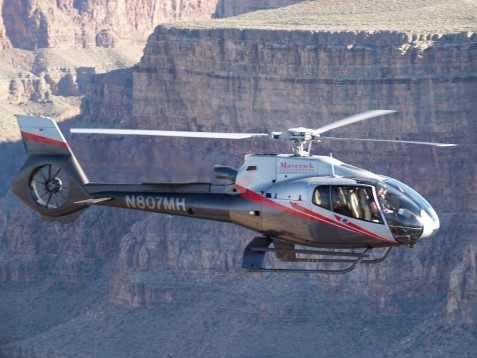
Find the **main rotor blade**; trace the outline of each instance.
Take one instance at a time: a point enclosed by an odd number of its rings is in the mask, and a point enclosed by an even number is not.
[[[409,144],[426,145],[440,147],[452,147],[457,146],[457,144],[443,143],[427,142],[413,141],[397,140],[375,139],[370,139],[350,138],[330,137],[320,136],[319,139],[334,140],[356,141],[375,142],[401,143]]]
[[[134,135],[157,136],[182,137],[210,138],[223,139],[244,139],[248,138],[268,136],[270,134],[264,133],[232,133],[210,132],[201,132],[179,131],[150,130],[119,129],[108,129],[86,128],[70,128],[70,133],[96,134],[119,135]]]
[[[313,131],[314,134],[319,135],[330,130],[334,129],[351,124],[357,122],[383,115],[396,112],[397,111],[391,110],[373,110],[358,114],[348,117],[318,128]]]

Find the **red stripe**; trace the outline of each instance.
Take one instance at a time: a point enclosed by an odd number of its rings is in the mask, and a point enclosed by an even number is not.
[[[394,244],[395,242],[379,236],[353,223],[344,224],[338,221],[335,221],[312,211],[295,203],[290,202],[292,208],[278,203],[261,195],[238,185],[237,186],[242,196],[246,199],[271,208],[300,217],[333,226],[364,235],[376,240]],[[341,216],[337,216],[337,220],[341,220]]]
[[[40,136],[26,132],[22,131],[21,133],[23,137],[24,138],[28,140],[34,141],[46,144],[51,145],[57,146],[65,148],[69,148],[69,146],[67,142],[59,141],[49,138]]]
[[[307,213],[311,217],[317,221],[324,222],[341,228],[361,234],[365,235],[374,239],[381,241],[390,242],[395,243],[387,239],[379,236],[351,222],[344,224],[341,222],[342,218],[341,216],[335,214],[335,216],[339,222],[334,221],[321,215],[303,207],[295,203],[291,203],[292,206],[297,209]]]

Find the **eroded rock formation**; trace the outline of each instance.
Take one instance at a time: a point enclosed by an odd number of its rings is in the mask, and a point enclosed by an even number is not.
[[[80,47],[115,47],[117,43],[123,41],[133,44],[143,44],[146,38],[157,24],[182,19],[206,19],[211,17],[215,10],[217,0],[201,1],[189,1],[173,0],[157,2],[153,0],[139,1],[120,1],[92,0],[83,1],[63,0],[59,1],[51,0],[47,1],[2,1],[4,34],[4,48],[10,46],[29,50],[51,47],[57,48]]]
[[[230,30],[199,30],[158,27],[149,40],[142,60],[133,71],[133,117],[135,126],[184,130],[247,131],[279,130],[295,126],[316,127],[345,116],[371,108],[391,108],[399,111],[398,115],[343,129],[344,136],[409,139],[431,141],[458,142],[460,147],[452,151],[398,146],[333,144],[333,150],[343,160],[408,182],[429,199],[441,214],[443,221],[443,234],[426,245],[421,253],[399,251],[389,264],[356,273],[362,292],[381,297],[380,307],[391,314],[396,308],[396,295],[403,290],[417,297],[433,292],[444,292],[451,284],[451,291],[474,290],[465,285],[457,289],[453,280],[477,274],[470,263],[463,266],[445,258],[449,253],[457,250],[462,256],[469,248],[466,243],[458,244],[449,237],[467,235],[462,228],[469,225],[477,200],[473,186],[468,187],[470,173],[464,169],[474,166],[476,146],[472,130],[474,123],[471,113],[475,113],[476,68],[473,59],[477,54],[476,35],[465,33],[450,35],[411,35],[393,32],[338,34],[276,31]],[[140,266],[142,250],[129,247],[123,254]],[[475,312],[469,304],[466,309],[466,320],[474,321]],[[450,213],[471,213],[457,223]],[[168,158],[174,154],[166,147],[161,149],[160,157]],[[469,136],[459,135],[464,127]],[[460,301],[455,298],[448,298],[456,304]],[[454,292],[458,297],[466,294]],[[455,225],[453,231],[446,227]]]
[[[413,249],[397,248],[388,260],[377,266],[361,267],[345,277],[278,277],[246,274],[240,270],[242,250],[254,234],[234,226],[111,209],[91,208],[72,226],[44,223],[18,203],[8,189],[12,177],[25,158],[21,143],[1,143],[0,208],[0,281],[6,287],[3,302],[15,306],[17,297],[8,290],[9,284],[25,295],[17,310],[0,310],[2,322],[16,322],[15,326],[0,326],[0,353],[16,357],[68,356],[76,354],[78,346],[92,355],[126,352],[154,356],[159,351],[191,355],[197,342],[178,352],[185,336],[242,346],[241,354],[281,352],[300,341],[315,342],[303,344],[303,356],[311,350],[345,356],[348,346],[369,355],[383,355],[383,345],[391,344],[387,356],[411,356],[414,352],[436,354],[438,348],[447,353],[450,342],[468,342],[476,337],[469,331],[460,337],[452,327],[476,327],[476,254],[477,184],[475,115],[477,111],[476,73],[477,35],[468,31],[447,34],[392,31],[322,32],[244,29],[195,29],[190,26],[159,26],[150,37],[139,65],[102,74],[87,64],[80,67],[48,65],[58,52],[41,51],[8,59],[22,68],[1,92],[13,102],[48,101],[49,96],[85,93],[80,118],[60,124],[65,129],[70,126],[134,127],[187,130],[252,131],[280,130],[297,126],[316,127],[357,112],[379,108],[397,109],[399,114],[347,127],[334,134],[346,136],[455,142],[461,146],[450,150],[375,144],[322,143],[314,152],[329,153],[346,162],[400,179],[420,191],[438,211],[442,221],[441,233]],[[91,180],[124,182],[209,181],[214,164],[239,166],[244,153],[288,150],[259,140],[240,143],[160,139],[74,138],[72,145]],[[55,10],[3,1],[3,7],[13,15],[1,32],[2,46],[117,46],[119,40],[132,41],[149,25],[125,32],[120,27],[151,4],[145,1],[127,17],[111,19],[126,2],[76,1],[44,2]],[[77,291],[99,285],[109,301],[94,302]],[[7,36],[19,14],[28,15],[12,40]],[[185,10],[195,3],[164,2],[165,10]],[[164,333],[156,344],[156,332],[169,332],[168,323],[177,321],[182,335]],[[54,297],[35,287],[53,281]],[[219,344],[211,351],[219,355],[230,353]],[[56,312],[58,317],[32,311],[38,304],[44,312]],[[61,35],[57,29],[67,22],[74,24]],[[274,333],[264,341],[257,339],[264,330]],[[237,329],[230,337],[230,324]],[[77,32],[80,22],[86,31]],[[66,12],[75,21],[66,21]],[[386,338],[381,332],[393,332]],[[37,322],[44,317],[45,326]]]

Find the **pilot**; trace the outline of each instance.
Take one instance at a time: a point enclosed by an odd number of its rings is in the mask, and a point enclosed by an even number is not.
[[[397,211],[398,210],[398,206],[390,196],[388,193],[388,190],[382,187],[380,189],[379,187],[377,194],[378,194],[378,198],[383,208],[384,213],[393,213]]]

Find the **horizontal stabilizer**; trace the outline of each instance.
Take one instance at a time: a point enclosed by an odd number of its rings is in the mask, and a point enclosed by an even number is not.
[[[91,198],[79,201],[74,202],[74,204],[79,204],[92,205],[105,201],[112,200],[112,198],[110,197],[104,197],[102,198]]]

